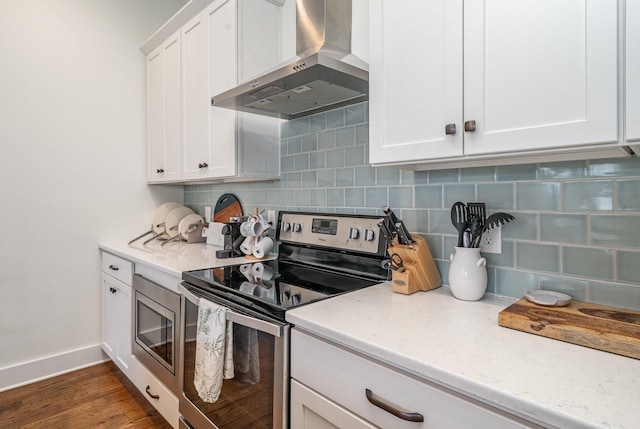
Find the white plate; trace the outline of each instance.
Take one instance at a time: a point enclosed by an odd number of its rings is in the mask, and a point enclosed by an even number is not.
[[[526,299],[534,303],[545,306],[567,306],[572,298],[571,296],[563,293],[547,290],[529,290],[525,295]]]
[[[199,215],[195,213],[192,213],[185,216],[179,223],[178,227],[178,231],[184,241],[188,240],[188,235],[187,230],[188,232],[190,226],[199,224],[204,223],[204,219]]]
[[[194,213],[192,209],[182,206],[171,211],[167,216],[165,223],[165,234],[171,238],[176,237],[179,233],[178,227],[181,220],[188,215]]]
[[[152,222],[152,228],[154,233],[159,234],[163,234],[165,231],[165,224],[167,216],[170,212],[177,208],[183,207],[181,204],[174,202],[169,202],[161,205],[156,209],[153,215]]]

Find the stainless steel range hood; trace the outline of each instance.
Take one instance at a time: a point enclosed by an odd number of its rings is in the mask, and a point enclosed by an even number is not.
[[[368,97],[368,71],[341,60],[351,53],[352,33],[352,0],[296,0],[296,49],[299,59],[292,63],[277,69],[228,91],[212,97],[211,102],[213,106],[222,107],[286,119],[293,119],[351,104],[366,101]]]

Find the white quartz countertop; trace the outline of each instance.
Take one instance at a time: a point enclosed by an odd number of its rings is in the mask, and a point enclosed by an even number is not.
[[[257,261],[255,259],[250,261],[244,257],[234,258],[216,258],[216,251],[222,249],[221,247],[198,243],[172,242],[162,246],[160,241],[155,240],[143,246],[141,242],[135,242],[130,245],[123,242],[102,242],[98,244],[100,249],[134,262],[146,265],[176,277],[181,278],[183,271],[211,268]],[[266,259],[274,259],[277,255],[271,254]]]
[[[617,355],[498,326],[498,313],[515,300],[487,295],[482,301],[468,302],[455,299],[447,288],[407,295],[393,293],[389,282],[378,285],[291,310],[286,319],[298,327],[375,358],[420,378],[432,381],[547,427],[568,428],[640,428],[640,361]]]

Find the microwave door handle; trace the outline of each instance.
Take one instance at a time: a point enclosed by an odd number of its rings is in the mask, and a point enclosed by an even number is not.
[[[233,311],[234,310],[227,310],[227,320],[249,328],[253,328],[273,336],[278,337],[282,337],[282,327],[278,325],[259,319],[241,314]],[[198,307],[200,298],[181,285],[179,285],[179,290],[182,295],[192,303]]]

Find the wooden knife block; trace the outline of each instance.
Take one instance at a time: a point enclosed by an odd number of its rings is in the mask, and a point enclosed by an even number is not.
[[[398,254],[402,259],[405,272],[400,272],[397,270],[392,271],[392,290],[395,292],[408,295],[420,291],[428,291],[440,287],[442,283],[441,277],[438,271],[426,241],[421,236],[413,235],[415,241],[412,245],[413,249],[406,245],[402,245],[395,242],[387,248],[389,256],[394,253]]]

